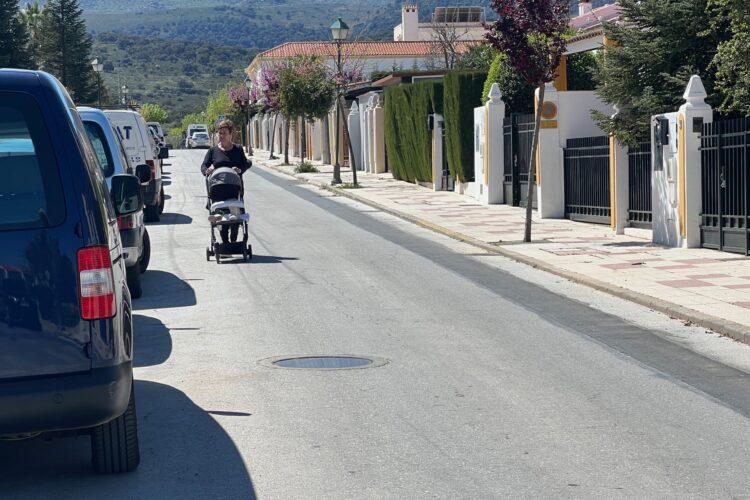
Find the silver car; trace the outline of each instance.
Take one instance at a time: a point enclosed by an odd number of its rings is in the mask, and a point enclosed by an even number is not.
[[[195,132],[189,140],[189,148],[210,148],[210,143],[208,134],[204,132]]]

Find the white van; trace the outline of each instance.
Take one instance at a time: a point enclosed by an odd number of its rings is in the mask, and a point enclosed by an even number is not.
[[[146,164],[151,168],[152,176],[145,193],[145,216],[147,221],[158,221],[164,207],[164,193],[162,183],[162,163],[161,158],[168,151],[164,148],[155,151],[155,145],[151,137],[145,120],[139,113],[129,110],[106,110],[105,113],[112,124],[118,131],[132,165]]]
[[[188,125],[186,133],[185,147],[190,148],[189,140],[195,132],[205,132],[208,136],[208,128],[206,124],[198,124],[194,123]]]

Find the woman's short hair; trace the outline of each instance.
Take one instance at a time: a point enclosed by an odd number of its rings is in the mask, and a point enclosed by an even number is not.
[[[228,129],[230,133],[232,133],[234,129],[233,122],[230,120],[227,119],[223,120],[218,124],[217,131],[223,128],[224,128]]]

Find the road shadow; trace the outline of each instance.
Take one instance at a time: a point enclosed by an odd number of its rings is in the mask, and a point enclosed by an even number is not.
[[[158,319],[138,314],[133,314],[134,342],[133,346],[134,352],[133,363],[135,367],[142,367],[158,365],[163,363],[170,357],[172,350],[172,339],[168,328]]]
[[[160,215],[160,220],[157,222],[150,222],[149,225],[176,225],[191,224],[193,220],[190,216],[178,213],[171,213],[165,212]]]
[[[163,308],[184,307],[195,305],[197,303],[194,290],[188,283],[171,273],[158,270],[150,270],[142,275],[142,285],[146,292],[142,297],[133,301],[133,309],[138,310]]]
[[[240,453],[232,439],[209,413],[195,404],[182,392],[170,386],[148,381],[135,381],[141,462],[137,470],[129,474],[104,476],[94,474],[90,461],[90,438],[84,435],[76,438],[62,437],[49,440],[42,437],[24,441],[0,442],[0,481],[3,499],[45,499],[51,496],[62,498],[104,498],[113,499],[152,498],[224,498],[255,499],[256,495],[251,478]],[[216,410],[215,415],[231,414],[233,418],[252,419],[251,413],[235,411],[220,412]]]
[[[172,184],[171,180],[168,179],[170,178],[162,178],[162,186],[168,186]]]
[[[253,254],[253,256],[249,263],[260,264],[271,264],[280,263],[283,261],[296,261],[300,259],[294,257],[285,257],[269,255],[261,255]]]

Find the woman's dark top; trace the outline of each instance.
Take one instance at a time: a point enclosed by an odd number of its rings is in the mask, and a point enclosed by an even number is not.
[[[242,146],[233,143],[232,149],[225,151],[217,146],[212,146],[207,152],[201,167],[201,172],[205,177],[206,171],[211,165],[215,168],[226,167],[239,167],[242,174],[252,166],[246,157]]]

